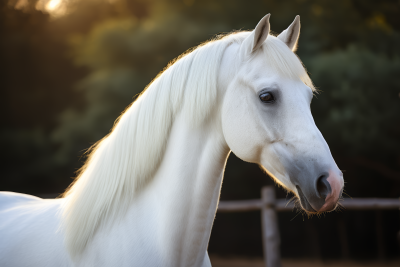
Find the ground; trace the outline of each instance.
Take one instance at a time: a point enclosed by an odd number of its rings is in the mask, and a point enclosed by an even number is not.
[[[290,259],[292,260],[282,259],[282,267],[332,267],[336,266],[345,267],[400,267],[400,260],[378,262],[380,261],[367,261],[369,262],[359,261],[341,260],[323,261],[302,259],[296,260]],[[265,267],[263,259],[259,258],[248,258],[222,257],[215,255],[210,255],[211,262],[213,267]]]

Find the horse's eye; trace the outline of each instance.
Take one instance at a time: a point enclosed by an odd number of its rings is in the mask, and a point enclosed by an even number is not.
[[[275,101],[275,99],[272,93],[268,92],[264,92],[259,95],[260,100],[265,103],[271,103]]]

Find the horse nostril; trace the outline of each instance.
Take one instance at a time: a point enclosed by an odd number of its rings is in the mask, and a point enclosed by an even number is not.
[[[317,185],[316,183],[317,191],[317,196],[320,198],[326,199],[326,198],[331,192],[331,188],[329,183],[327,179],[329,175],[330,174],[323,174],[325,175],[321,175],[317,180]]]

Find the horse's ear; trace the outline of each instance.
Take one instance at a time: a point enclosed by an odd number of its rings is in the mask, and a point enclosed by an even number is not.
[[[297,15],[291,25],[285,30],[280,34],[278,36],[279,39],[285,43],[286,43],[289,48],[294,52],[297,50],[297,45],[299,37],[300,31],[300,19],[299,15]]]
[[[253,52],[260,48],[264,41],[265,41],[269,34],[270,28],[269,17],[270,19],[270,14],[267,14],[267,15],[263,17],[257,25],[256,27],[251,33],[243,42],[241,45],[240,50],[240,55],[242,60],[244,59]]]

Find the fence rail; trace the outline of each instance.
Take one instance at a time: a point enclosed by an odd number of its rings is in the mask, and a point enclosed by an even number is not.
[[[339,202],[345,209],[350,210],[379,210],[396,209],[400,209],[400,199],[390,199],[368,198],[356,198],[348,199],[346,198]],[[260,199],[250,199],[252,200],[232,201],[219,201],[218,212],[244,212],[248,211],[261,210],[263,206],[263,201]],[[292,211],[295,207],[293,203],[288,203],[289,201],[285,199],[275,199],[275,211]]]
[[[256,199],[237,201],[220,201],[217,212],[244,212],[257,210],[261,210],[262,226],[262,235],[264,258],[266,267],[280,267],[280,239],[277,218],[277,212],[291,211],[295,208],[294,204],[285,199],[275,199],[275,194],[273,186],[267,186],[262,188],[261,193],[261,199]],[[355,198],[349,199],[347,198],[340,201],[340,204],[347,210],[377,210],[400,209],[400,199],[359,198]]]

